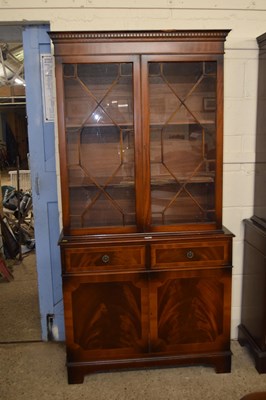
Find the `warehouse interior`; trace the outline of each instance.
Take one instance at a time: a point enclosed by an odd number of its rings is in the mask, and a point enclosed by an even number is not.
[[[6,187],[12,187],[16,189],[18,184],[21,191],[31,189],[30,180],[28,138],[27,125],[25,83],[24,74],[24,57],[21,26],[0,26],[0,169],[2,192],[2,197]],[[13,255],[7,254],[3,237],[1,243],[2,247],[1,252],[7,266],[13,277],[12,281],[7,280],[5,274],[1,274],[1,315],[5,316],[6,323],[1,328],[0,342],[23,341],[41,339],[38,302],[37,275],[35,261],[35,253],[34,248],[30,249],[25,248],[21,254],[17,253]],[[11,215],[11,211],[3,207],[3,197],[2,198],[1,216]],[[35,327],[30,324],[31,314],[37,323]],[[21,299],[14,308],[17,296]],[[37,329],[37,333],[32,336],[32,332]],[[20,329],[14,328],[19,326]]]

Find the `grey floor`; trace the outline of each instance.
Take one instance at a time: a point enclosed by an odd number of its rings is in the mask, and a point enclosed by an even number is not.
[[[103,373],[86,376],[83,385],[68,385],[65,364],[65,348],[63,343],[40,342],[40,324],[38,306],[38,296],[34,253],[30,253],[21,263],[13,263],[12,268],[15,279],[10,283],[0,278],[0,400],[78,400],[82,399],[97,400],[166,400],[170,399],[183,400],[235,400],[240,399],[245,394],[256,391],[266,391],[266,375],[259,375],[255,369],[253,361],[247,349],[240,347],[237,341],[232,341],[232,349],[233,353],[232,370],[231,374],[216,374],[212,368],[206,367],[188,367]]]

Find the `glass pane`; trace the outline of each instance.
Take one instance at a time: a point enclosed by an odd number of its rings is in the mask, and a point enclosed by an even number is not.
[[[152,219],[152,223],[157,225],[166,224],[175,224],[187,222],[206,222],[215,220],[215,187],[216,121],[216,62],[165,62],[165,63],[149,63],[149,94],[150,116],[150,139]]]
[[[70,194],[70,222],[72,228],[80,228],[120,226],[131,226],[135,224],[134,145],[133,106],[133,69],[131,63],[113,64],[69,64],[64,66],[64,81],[66,120],[67,160]]]

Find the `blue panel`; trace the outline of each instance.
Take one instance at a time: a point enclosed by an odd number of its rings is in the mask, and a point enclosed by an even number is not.
[[[28,129],[31,173],[33,194],[33,205],[35,226],[36,254],[38,279],[42,334],[43,340],[47,340],[47,314],[54,314],[54,339],[64,340],[63,308],[61,274],[61,263],[59,249],[57,244],[59,236],[59,222],[57,196],[57,182],[55,168],[55,149],[54,124],[45,122],[43,116],[40,54],[50,53],[50,40],[47,32],[50,27],[44,25],[40,26],[27,26],[23,33],[24,63],[26,86],[26,102],[28,122]]]
[[[46,121],[45,126],[46,124],[45,135],[46,135],[44,143],[44,145],[45,167],[46,171],[55,171],[55,153],[54,148],[55,144],[54,139],[54,124],[52,123],[47,123]]]

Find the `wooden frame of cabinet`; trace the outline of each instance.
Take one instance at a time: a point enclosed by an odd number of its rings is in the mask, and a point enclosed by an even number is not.
[[[229,372],[231,363],[230,327],[232,250],[232,234],[222,227],[223,104],[223,64],[224,42],[229,31],[207,31],[63,32],[51,32],[55,53],[63,231],[60,240],[62,265],[66,331],[67,363],[70,383],[82,382],[86,373],[111,369],[192,364],[209,364],[215,366],[217,372]],[[211,105],[206,107],[206,98]]]

